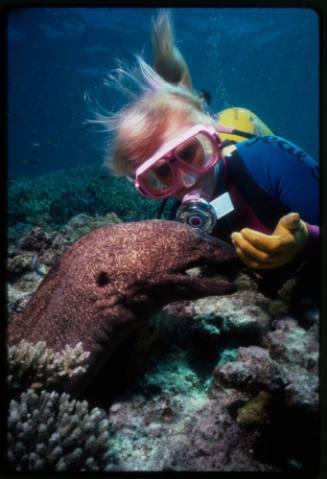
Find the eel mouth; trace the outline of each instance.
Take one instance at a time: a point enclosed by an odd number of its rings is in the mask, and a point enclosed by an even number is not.
[[[230,261],[226,261],[223,265],[219,265],[219,272],[215,266],[210,264],[200,267],[194,267],[181,272],[179,273],[184,277],[190,277],[196,281],[201,289],[202,288],[210,294],[231,294],[237,291],[238,287],[234,283],[235,278],[239,270],[234,263],[232,265]]]
[[[180,272],[184,277],[189,276],[195,279],[201,283],[205,289],[220,291],[216,294],[229,294],[233,293],[237,290],[237,286],[233,283],[243,268],[242,264],[236,253],[234,248],[230,245],[214,237],[206,235],[215,250],[218,246],[223,248],[221,258],[212,261],[208,259],[204,264],[197,264]]]
[[[222,274],[217,275],[217,274],[212,277],[204,276],[202,272],[201,275],[193,279],[197,284],[199,291],[203,291],[204,294],[211,295],[226,295],[231,294],[237,291],[237,287],[235,283],[229,278]],[[186,271],[185,274],[189,276],[189,271]]]

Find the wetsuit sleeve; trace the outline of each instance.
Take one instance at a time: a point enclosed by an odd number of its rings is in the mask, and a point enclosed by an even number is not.
[[[298,212],[303,220],[308,224],[309,238],[308,245],[310,249],[315,246],[319,238],[319,166],[309,155],[296,145],[283,138],[275,136],[258,136],[253,139],[237,144],[238,152],[251,175],[256,183],[274,198],[279,200],[290,211]]]
[[[308,223],[307,224],[309,237],[308,240],[308,246],[310,249],[315,247],[318,246],[319,241],[320,237],[320,227],[317,225],[312,225]]]

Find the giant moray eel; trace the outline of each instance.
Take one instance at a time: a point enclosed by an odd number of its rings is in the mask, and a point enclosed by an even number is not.
[[[185,274],[186,269],[211,263],[223,264],[234,261],[236,256],[231,246],[215,238],[173,221],[151,220],[140,222],[122,223],[96,229],[78,240],[67,250],[53,267],[23,311],[13,319],[8,328],[8,344],[13,345],[24,339],[31,343],[45,341],[48,347],[59,352],[68,344],[73,347],[81,341],[84,349],[90,352],[87,373],[78,384],[68,384],[67,390],[80,390],[108,359],[113,350],[125,337],[166,304],[176,300],[200,298],[209,295],[221,295],[231,293],[236,289],[234,285],[226,281],[195,277]]]

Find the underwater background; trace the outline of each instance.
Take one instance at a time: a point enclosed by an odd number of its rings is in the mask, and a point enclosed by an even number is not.
[[[9,226],[20,232],[24,224],[38,225],[44,221],[49,222],[55,227],[62,225],[75,214],[83,213],[98,214],[114,211],[124,220],[151,218],[157,214],[158,202],[141,198],[124,179],[110,178],[103,166],[107,137],[86,121],[94,118],[93,105],[113,112],[124,105],[126,98],[104,85],[104,81],[120,59],[133,65],[135,53],[142,53],[147,61],[151,63],[151,19],[158,9],[148,8],[17,8],[10,11],[8,18],[8,125]],[[208,89],[212,97],[210,110],[213,114],[229,107],[236,106],[250,109],[274,132],[299,145],[318,161],[319,153],[319,19],[314,10],[297,8],[172,8],[172,15],[176,33],[176,41],[190,68],[195,89]],[[92,107],[85,99],[85,93],[92,99]]]
[[[231,295],[169,304],[147,323],[130,334],[82,397],[77,400],[64,393],[63,382],[83,375],[87,353],[80,344],[56,354],[44,343],[30,344],[24,341],[8,348],[10,405],[8,419],[8,461],[14,470],[122,471],[192,470],[237,471],[303,471],[315,473],[319,465],[319,309],[307,294],[307,284],[294,276],[271,295],[258,289],[256,276],[243,268],[235,279],[239,291]],[[142,197],[126,179],[111,177],[103,166],[107,137],[86,121],[94,118],[94,113],[85,99],[85,93],[103,108],[115,111],[123,106],[126,99],[104,85],[104,81],[120,59],[133,65],[135,54],[141,54],[151,64],[151,23],[158,10],[154,8],[15,8],[8,14],[8,108],[7,112],[8,186],[8,322],[24,309],[52,267],[73,242],[95,228],[115,223],[152,218],[158,213],[159,202]],[[232,106],[249,108],[275,133],[297,144],[319,162],[319,18],[312,9],[302,8],[171,8],[177,43],[189,66],[195,89],[207,89],[213,98],[209,109],[213,114]],[[313,273],[304,271],[304,276],[312,278]]]
[[[67,168],[100,163],[103,158],[104,137],[99,133],[90,132],[83,122],[93,116],[82,97],[86,90],[108,110],[120,108],[125,101],[103,85],[103,81],[119,59],[133,62],[133,54],[144,52],[146,61],[151,62],[151,18],[157,10],[152,8],[19,8],[11,11],[8,18],[8,175],[30,177]],[[274,132],[296,143],[318,160],[319,152],[319,45],[318,16],[311,9],[287,8],[173,8],[172,13],[178,44],[190,68],[195,88],[209,90],[212,95],[211,109],[215,113],[227,107],[236,106],[248,108],[258,115]]]

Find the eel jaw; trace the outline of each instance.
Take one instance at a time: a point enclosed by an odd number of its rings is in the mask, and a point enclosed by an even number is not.
[[[210,278],[199,278],[200,284],[201,286],[208,295],[225,295],[234,293],[237,289],[237,286],[232,282],[224,279]]]
[[[234,254],[229,258],[224,258],[220,263],[210,263],[200,266],[194,266],[183,271],[178,272],[181,277],[188,277],[197,283],[198,287],[207,291],[209,295],[214,294],[221,295],[234,293],[239,288],[233,283],[242,266],[237,256]]]
[[[175,284],[177,289],[183,289],[184,293],[189,299],[202,297],[214,295],[225,295],[234,293],[237,289],[237,286],[233,283],[224,279],[210,278],[203,277],[199,276],[195,276],[196,272],[192,271],[190,274],[186,271],[179,271],[170,277],[174,276]]]

